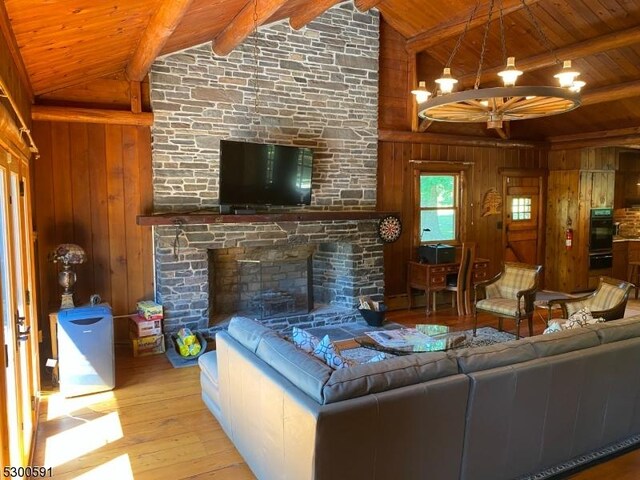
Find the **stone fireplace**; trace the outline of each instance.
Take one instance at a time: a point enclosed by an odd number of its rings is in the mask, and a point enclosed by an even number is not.
[[[376,233],[377,220],[334,221],[166,226],[155,227],[157,296],[165,309],[165,332],[172,332],[184,326],[199,330],[209,329],[213,331],[226,325],[226,320],[245,309],[254,310],[247,313],[276,329],[287,330],[294,325],[311,327],[354,320],[359,295],[369,296],[375,300],[383,300],[383,246]],[[256,311],[259,293],[273,294],[286,292],[293,297],[294,305],[285,306],[272,304],[269,311]],[[257,262],[262,262],[263,278],[258,279]],[[303,302],[296,298],[303,289],[308,292]],[[253,277],[253,283],[242,279],[243,274]],[[313,305],[302,306],[311,297]],[[275,312],[277,308],[293,310]]]
[[[283,22],[266,26],[258,31],[259,62],[256,66],[252,37],[224,58],[212,54],[209,43],[159,58],[154,62],[150,74],[151,100],[154,114],[153,137],[153,188],[155,212],[217,211],[219,203],[220,139],[310,147],[313,151],[312,196],[310,206],[297,209],[304,212],[325,211],[371,211],[376,209],[379,19],[377,11],[358,12],[350,2],[336,5],[302,29],[295,31]],[[165,332],[172,332],[185,325],[199,330],[224,327],[223,311],[247,308],[251,299],[239,303],[239,291],[212,290],[216,282],[237,282],[237,273],[217,273],[214,257],[227,249],[295,250],[309,248],[312,307],[307,314],[298,305],[298,293],[282,283],[262,292],[272,296],[270,305],[254,305],[265,323],[284,330],[295,324],[317,325],[353,319],[359,295],[368,295],[379,301],[383,296],[382,244],[375,233],[377,220],[336,220],[247,223],[239,219],[238,223],[186,224],[179,221],[172,225],[154,227],[156,282],[156,300],[165,305]],[[262,260],[262,272],[285,267],[267,256]],[[256,267],[246,259],[245,271]]]

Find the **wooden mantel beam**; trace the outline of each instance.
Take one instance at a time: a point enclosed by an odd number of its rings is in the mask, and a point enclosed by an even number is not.
[[[245,40],[253,31],[256,25],[260,26],[289,0],[249,0],[242,9],[227,26],[213,41],[213,51],[218,55],[225,56],[231,52],[234,48]],[[257,19],[254,23],[254,14],[257,13]]]
[[[127,111],[117,110],[97,109],[33,105],[31,113],[33,121],[54,121],[80,123],[88,123],[111,124],[123,125],[150,126],[153,124],[153,113],[147,112],[135,113]]]
[[[327,10],[335,5],[344,1],[345,0],[312,0],[307,3],[294,14],[289,20],[290,26],[295,30],[299,30]]]
[[[636,26],[631,28],[607,34],[574,44],[555,50],[555,54],[546,53],[523,59],[516,58],[516,64],[519,69],[525,72],[532,71],[551,66],[556,63],[556,58],[563,60],[570,60],[578,58],[585,57],[606,51],[620,48],[640,43],[640,26]],[[497,79],[497,73],[503,69],[504,65],[499,66],[483,70],[481,80],[490,78]],[[472,86],[475,81],[476,73],[475,72],[459,77],[460,87]]]
[[[163,0],[163,1],[153,15],[144,31],[136,49],[125,70],[129,80],[134,81],[142,81],[153,62],[167,41],[181,21],[192,1],[193,0]]]
[[[377,6],[383,0],[354,0],[355,5],[358,10],[362,12],[365,12]]]
[[[459,35],[463,32],[472,10],[470,10],[462,15],[457,16],[451,21],[428,30],[408,39],[406,43],[406,50],[413,53],[424,50],[448,39]],[[477,11],[469,26],[469,30],[482,25],[487,22],[489,11],[489,2],[479,6]],[[520,0],[504,0],[503,16],[524,8]],[[531,6],[540,0],[528,0],[526,5]],[[497,12],[494,6],[494,13],[493,18],[498,18]]]

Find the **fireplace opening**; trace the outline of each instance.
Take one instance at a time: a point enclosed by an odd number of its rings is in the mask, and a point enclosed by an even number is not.
[[[313,309],[312,266],[311,255],[300,257],[263,260],[253,260],[243,259],[237,260],[238,280],[238,312],[242,315],[261,320],[309,313]]]

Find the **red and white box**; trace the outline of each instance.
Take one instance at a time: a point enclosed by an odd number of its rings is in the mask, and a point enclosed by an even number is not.
[[[161,319],[148,319],[142,316],[138,315],[130,316],[130,331],[137,337],[142,337],[154,335],[158,335],[162,334],[162,330]]]

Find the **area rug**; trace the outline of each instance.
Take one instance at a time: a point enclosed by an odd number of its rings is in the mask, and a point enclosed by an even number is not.
[[[470,348],[495,344],[516,339],[514,335],[506,332],[501,332],[494,328],[490,327],[482,327],[477,329],[477,334],[474,338],[472,330],[467,330],[469,341],[457,348]],[[358,363],[365,363],[371,358],[380,352],[371,349],[360,347],[345,349],[341,351],[342,355]]]

